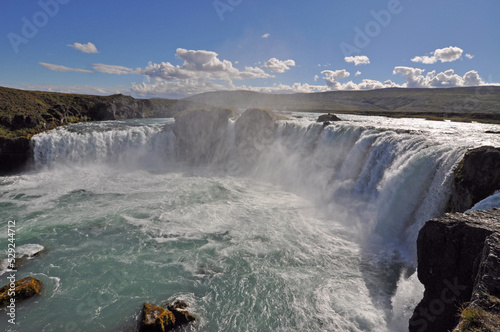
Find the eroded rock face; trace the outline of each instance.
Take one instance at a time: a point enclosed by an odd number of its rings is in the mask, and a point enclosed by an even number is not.
[[[182,112],[174,117],[175,121],[173,131],[178,140],[180,158],[195,163],[211,161],[220,142],[227,136],[228,124],[228,119],[233,115],[230,109],[217,109],[215,110],[194,110]]]
[[[35,278],[31,277],[27,277],[14,282],[14,287],[11,287],[11,284],[7,284],[0,289],[0,307],[8,305],[11,301],[12,297],[17,301],[23,300],[31,297],[35,295],[40,294],[42,285],[41,281]],[[12,292],[11,289],[15,290],[14,291],[15,295],[11,296]]]
[[[173,304],[168,304],[166,309],[160,306],[147,303],[144,303],[142,320],[141,322],[140,331],[145,332],[162,332],[169,331],[194,321],[197,319],[187,311],[186,312],[187,304],[182,301],[177,301]]]
[[[465,303],[478,300],[483,297],[498,297],[500,293],[500,269],[498,257],[490,255],[491,252],[498,252],[500,247],[499,237],[500,231],[500,208],[487,211],[473,211],[466,214],[458,213],[445,215],[444,217],[428,221],[420,231],[417,242],[418,260],[418,275],[419,279],[425,287],[424,297],[416,308],[410,321],[409,330],[422,332],[427,331],[445,331],[452,330],[459,322],[459,307]]]
[[[452,188],[452,193],[448,205],[448,212],[463,212],[469,209],[475,204],[493,194],[495,191],[500,189],[500,148],[496,148],[488,146],[484,146],[467,152],[455,171],[455,177]]]

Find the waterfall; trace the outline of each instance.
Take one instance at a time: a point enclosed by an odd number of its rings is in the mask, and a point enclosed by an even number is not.
[[[167,294],[180,291],[191,299],[202,315],[201,330],[226,330],[234,324],[224,318],[229,315],[243,332],[261,323],[265,330],[299,330],[402,331],[407,329],[409,316],[424,292],[416,274],[416,238],[424,222],[443,213],[448,196],[454,167],[469,146],[500,145],[500,137],[484,134],[491,128],[486,125],[343,115],[343,120],[326,126],[315,122],[315,115],[300,114],[294,119],[282,120],[265,127],[218,118],[215,122],[205,115],[183,121],[188,130],[181,130],[173,119],[159,119],[74,123],[32,137],[34,171],[4,185],[7,213],[17,213],[33,234],[34,239],[52,229],[59,230],[42,245],[50,248],[66,238],[69,248],[88,253],[74,265],[86,272],[89,268],[86,258],[92,257],[88,240],[115,254],[114,260],[105,255],[98,268],[123,270],[149,285],[149,278],[154,278],[152,289],[169,274]],[[60,253],[61,262],[49,273],[66,282],[73,272],[59,269],[78,257]],[[131,301],[143,293],[131,286],[130,292],[121,290],[123,312],[134,311]],[[477,206],[488,206],[498,201],[498,193]],[[149,268],[146,276],[136,271],[138,265]],[[93,276],[78,281],[90,285],[94,283]],[[117,309],[108,303],[102,303],[111,311]],[[114,236],[111,249],[109,236]],[[53,260],[52,254],[42,259]]]
[[[408,130],[388,130],[349,123],[340,123],[326,127],[310,121],[291,120],[280,122],[271,142],[263,146],[245,147],[246,151],[241,151],[235,143],[235,128],[233,120],[229,122],[226,138],[215,151],[212,164],[202,166],[233,175],[243,175],[271,182],[304,196],[333,211],[341,222],[348,223],[357,228],[359,236],[395,246],[400,254],[411,261],[416,257],[415,241],[419,230],[425,221],[442,213],[447,198],[452,168],[463,153],[464,148],[441,143],[428,138],[425,134]],[[83,123],[55,129],[35,136],[32,143],[35,163],[38,168],[62,165],[109,164],[117,167],[134,167],[157,168],[177,162],[176,139],[172,129],[173,119],[149,123],[121,122]],[[235,155],[245,155],[243,161]]]

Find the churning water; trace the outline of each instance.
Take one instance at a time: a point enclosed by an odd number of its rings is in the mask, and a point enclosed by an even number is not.
[[[409,317],[423,290],[414,273],[416,265],[416,237],[425,220],[442,214],[447,196],[453,167],[469,146],[500,145],[500,135],[485,134],[496,126],[375,117],[341,116],[345,121],[325,127],[314,122],[308,113],[299,119],[281,121],[272,139],[249,150],[245,165],[236,157],[235,126],[231,123],[212,160],[188,164],[179,160],[172,119],[119,121],[74,124],[37,135],[32,139],[36,170],[18,176],[0,177],[0,248],[7,248],[7,221],[16,220],[16,245],[40,244],[46,251],[20,268],[16,277],[33,276],[44,282],[43,294],[17,306],[16,327],[9,326],[6,315],[0,319],[0,330],[35,331],[119,331],[133,328],[144,302],[161,304],[168,300],[185,299],[199,320],[186,331],[406,331]],[[7,275],[2,275],[0,281],[7,284]]]

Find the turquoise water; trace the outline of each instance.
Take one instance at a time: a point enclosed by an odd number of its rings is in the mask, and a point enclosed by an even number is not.
[[[127,121],[79,124],[38,135],[34,138],[35,169],[24,174],[0,178],[0,248],[7,248],[7,221],[16,220],[16,245],[40,244],[46,251],[21,266],[16,277],[33,276],[44,282],[43,294],[18,305],[15,329],[10,325],[4,312],[0,312],[0,330],[25,331],[122,331],[134,328],[144,302],[159,304],[177,299],[186,299],[199,322],[184,328],[188,331],[404,331],[415,304],[421,299],[422,289],[415,275],[415,238],[424,221],[442,212],[452,168],[463,153],[464,145],[423,122],[417,120],[412,131],[405,122],[384,127],[363,117],[354,117],[348,121],[325,128],[307,119],[295,120],[281,123],[270,145],[256,150],[251,168],[235,165],[234,123],[230,123],[226,142],[221,143],[216,163],[199,165],[186,165],[176,159],[175,137],[171,131],[172,120]],[[481,137],[482,127],[449,125],[450,136],[469,130]],[[0,280],[5,285],[7,281],[5,273]]]

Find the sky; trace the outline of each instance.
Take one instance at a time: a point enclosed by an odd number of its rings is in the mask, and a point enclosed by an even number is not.
[[[500,80],[498,57],[500,53],[500,0],[469,1],[465,0],[188,0],[24,0],[13,1],[0,0],[2,5],[0,16],[0,86],[36,90],[106,95],[120,93],[141,98],[180,98],[199,93],[221,90],[248,90],[271,93],[319,92],[337,90],[360,90],[392,87],[415,88],[497,85]]]

